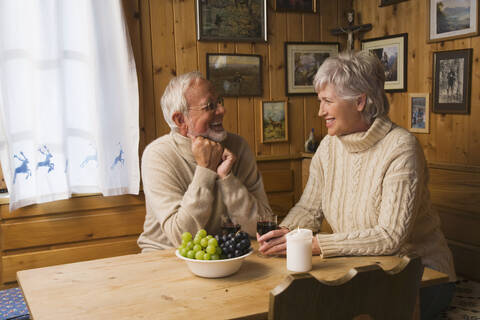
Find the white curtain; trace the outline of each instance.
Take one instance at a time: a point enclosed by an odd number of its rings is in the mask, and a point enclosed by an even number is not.
[[[4,176],[9,192],[11,210],[31,204],[69,198],[72,193],[103,193],[103,195],[138,194],[140,181],[138,153],[139,131],[139,102],[136,70],[122,8],[121,0],[0,0],[0,158]]]

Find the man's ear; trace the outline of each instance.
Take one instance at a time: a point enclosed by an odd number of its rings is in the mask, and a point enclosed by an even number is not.
[[[364,109],[366,105],[366,94],[362,94],[357,98],[356,103],[356,105],[357,111],[362,112]]]
[[[178,128],[181,128],[185,126],[186,125],[185,121],[185,117],[183,114],[183,113],[177,111],[172,114],[172,119],[174,123],[175,123]]]

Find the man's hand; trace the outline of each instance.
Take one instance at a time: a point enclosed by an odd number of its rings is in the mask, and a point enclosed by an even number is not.
[[[232,168],[232,167],[236,160],[236,156],[229,150],[226,147],[223,151],[222,157],[222,161],[218,167],[217,170],[217,174],[218,174],[220,178],[225,178],[230,172]]]
[[[192,140],[192,152],[194,157],[196,161],[199,166],[207,168],[217,173],[217,168],[222,158],[222,154],[224,153],[223,147],[218,143],[203,137],[199,136],[195,137],[189,136]]]

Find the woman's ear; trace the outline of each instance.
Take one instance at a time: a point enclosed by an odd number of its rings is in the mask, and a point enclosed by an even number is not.
[[[357,111],[362,112],[364,109],[366,105],[366,94],[362,94],[357,98],[356,103],[356,105]]]

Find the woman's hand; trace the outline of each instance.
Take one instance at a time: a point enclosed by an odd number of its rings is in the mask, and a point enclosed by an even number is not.
[[[259,250],[262,254],[267,255],[274,255],[281,254],[286,255],[286,239],[285,235],[290,231],[288,228],[282,227],[282,228],[270,231],[267,233],[261,236],[257,233],[257,240],[259,244]]]
[[[259,244],[259,250],[262,254],[267,255],[286,255],[286,235],[290,230],[287,228],[283,227],[280,229],[274,230],[267,233],[261,236],[257,232],[257,240]],[[312,255],[321,255],[321,251],[316,235],[312,239]]]

